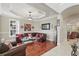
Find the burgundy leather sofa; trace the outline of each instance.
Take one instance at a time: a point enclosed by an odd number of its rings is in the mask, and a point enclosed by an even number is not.
[[[16,42],[18,43],[22,43],[22,38],[24,37],[28,37],[29,35],[27,34],[31,34],[32,38],[34,37],[39,38],[34,40],[37,40],[39,42],[45,42],[47,37],[48,36],[44,33],[25,33],[23,34],[17,34],[16,37]]]

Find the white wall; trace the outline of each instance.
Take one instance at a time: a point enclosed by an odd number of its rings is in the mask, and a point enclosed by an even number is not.
[[[16,18],[12,18],[5,16],[1,16],[0,19],[0,34],[1,38],[5,38],[3,39],[8,40],[15,41],[15,37],[11,37],[13,38],[9,37],[9,19],[14,19]],[[24,23],[28,24],[32,24],[33,26],[33,22],[32,21],[28,21],[23,19],[17,19],[15,20],[19,20],[20,26],[19,27],[20,31],[19,29],[20,33],[31,32],[33,32],[33,28],[32,31],[23,31],[25,30],[21,28],[21,25],[24,25]]]
[[[66,24],[64,20],[61,20],[60,31],[60,43],[65,42],[63,41],[67,41],[67,28]]]
[[[56,30],[55,31],[56,21],[57,20],[55,16],[54,19],[52,16],[51,18],[46,18],[41,20],[43,21],[35,21],[34,24],[34,28],[35,26],[34,31],[37,32],[46,33],[47,35],[47,39],[53,41],[55,40]],[[41,27],[42,29],[41,24],[45,24],[46,23],[50,23],[50,30],[42,30]]]
[[[32,21],[20,19],[15,19],[17,20],[21,21],[20,22],[20,33],[32,32],[36,32],[45,33],[47,34],[47,39],[53,41],[55,40],[55,33],[56,35],[55,31],[56,19],[56,17],[52,18],[54,17],[50,18],[46,18],[41,20],[43,21]],[[10,38],[9,35],[9,19],[13,19],[8,17],[2,16],[0,18],[1,18],[0,21],[1,23],[0,24],[1,38],[4,38],[5,40],[10,39],[11,41],[15,41],[15,38]],[[34,29],[31,30],[33,31],[23,31],[25,30],[21,28],[22,24],[23,25],[25,24],[23,23],[30,24],[35,27],[34,28]],[[41,28],[41,24],[45,24],[46,23],[50,23],[50,30],[42,30]]]
[[[45,18],[41,20],[36,21],[32,21],[31,19],[31,21],[27,20],[20,20],[20,25],[21,25],[25,24],[23,23],[30,24],[35,27],[33,28],[35,29],[33,29],[30,31],[24,31],[24,30],[20,28],[20,33],[35,32],[44,33],[48,34],[47,35],[47,39],[53,41],[55,40],[56,30],[55,31],[56,22],[57,18],[55,17],[47,17],[49,18]],[[42,30],[41,27],[42,29],[41,24],[45,24],[46,23],[50,23],[50,30]]]
[[[57,19],[61,21],[59,21],[59,26],[57,28],[57,45],[60,45],[62,42],[67,41],[67,30],[66,23],[63,18],[61,14],[59,14],[57,18]]]

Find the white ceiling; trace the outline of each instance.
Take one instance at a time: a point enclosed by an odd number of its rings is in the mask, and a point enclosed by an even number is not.
[[[46,5],[53,9],[57,12],[59,13],[63,13],[64,9],[65,11],[66,9],[76,5],[79,5],[79,3],[46,3]]]
[[[79,23],[79,5],[74,5],[76,6],[73,6],[69,8],[68,7],[65,11],[64,9],[64,13],[62,14],[64,19],[67,23],[74,24],[75,24]]]
[[[67,18],[73,16],[73,17],[78,14],[79,14],[79,5],[75,5],[77,6],[73,6],[69,8],[68,7],[65,11],[64,9],[64,13],[62,14],[64,18]]]
[[[55,10],[55,11],[59,13],[63,16],[63,20],[67,22],[68,23],[72,24],[76,24],[79,23],[79,3],[52,3],[54,4],[50,3],[46,3],[46,5],[47,5],[51,8]]]
[[[30,10],[32,12],[32,16],[33,20],[40,20],[47,17],[57,15],[59,13],[61,13],[62,14],[64,18],[68,18],[72,16],[72,17],[76,17],[73,15],[75,15],[79,14],[79,4],[69,3],[44,3],[46,4],[42,3],[0,3],[0,8],[1,14],[0,12],[1,15],[15,18],[24,19],[26,20],[28,18],[29,14],[28,14]],[[68,22],[72,20],[67,20]],[[74,23],[74,20],[73,21]]]
[[[53,16],[57,14],[57,12],[53,10],[53,9],[42,3],[38,3],[34,4],[34,3],[29,4],[25,3],[2,3],[1,6],[2,11],[1,9],[2,12],[1,15],[12,17],[14,18],[27,19],[29,15],[29,11],[33,12],[31,13],[32,17],[34,20],[38,20],[43,18],[48,17],[52,15]]]

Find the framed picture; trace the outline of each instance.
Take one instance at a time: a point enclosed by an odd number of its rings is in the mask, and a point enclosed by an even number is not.
[[[42,30],[50,30],[50,23],[44,23],[46,24],[42,24]]]
[[[24,31],[27,31],[25,30],[30,31],[31,31],[31,24],[24,24]]]

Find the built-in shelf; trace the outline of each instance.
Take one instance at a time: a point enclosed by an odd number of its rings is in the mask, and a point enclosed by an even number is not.
[[[16,37],[16,34],[20,33],[19,32],[19,21],[15,19],[10,19],[9,22],[9,37]]]

